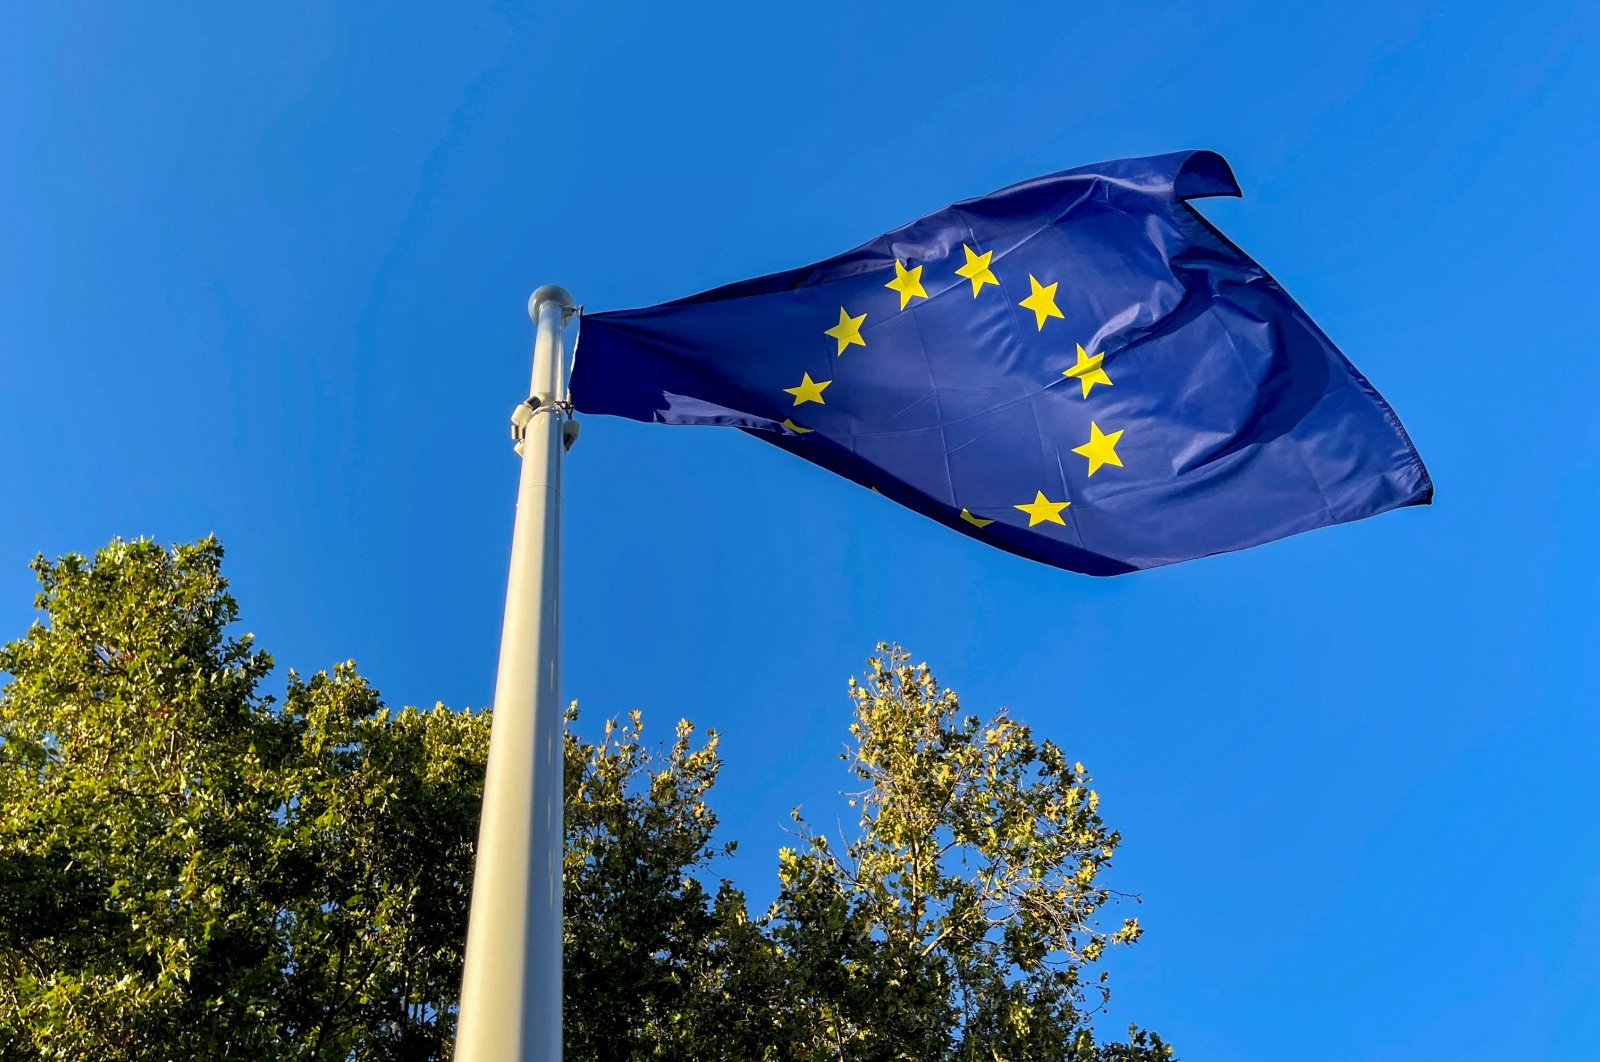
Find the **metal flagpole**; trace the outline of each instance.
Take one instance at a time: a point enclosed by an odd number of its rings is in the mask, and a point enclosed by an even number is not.
[[[559,1062],[562,1050],[563,711],[559,699],[560,477],[565,427],[575,438],[576,423],[563,424],[566,402],[562,331],[574,308],[570,294],[559,286],[545,285],[529,298],[529,312],[536,325],[530,398],[513,412],[513,432],[522,461],[471,905],[455,1054],[456,1062]]]

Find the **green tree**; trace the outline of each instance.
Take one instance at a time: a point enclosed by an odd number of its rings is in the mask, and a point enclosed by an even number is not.
[[[238,612],[221,575],[221,546],[207,540],[171,549],[117,541],[94,556],[35,561],[45,621],[0,650],[10,681],[0,692],[0,1059],[446,1059],[450,1050],[489,715],[388,709],[348,663],[304,680],[291,671],[281,700],[261,693],[273,663],[248,637],[229,634]],[[566,1018],[568,1059],[1072,1059],[1141,1062],[1172,1057],[1157,1037],[1135,1030],[1125,1044],[1096,1044],[1087,1023],[1105,993],[1104,975],[1087,974],[1107,945],[1137,939],[1137,923],[1104,932],[1094,918],[1112,896],[1098,881],[1119,839],[1103,825],[1084,770],[1002,713],[984,722],[960,715],[958,699],[898,649],[881,646],[863,683],[851,685],[858,832],[834,844],[799,823],[799,849],[780,852],[778,900],[756,917],[733,884],[716,878],[716,817],[708,802],[720,765],[716,736],[681,722],[665,748],[649,746],[637,711],[585,742],[570,725],[566,741]]]
[[[249,638],[226,635],[237,609],[220,574],[221,547],[209,540],[167,552],[150,543],[113,543],[89,562],[78,556],[34,563],[48,620],[0,651],[0,668],[12,675],[0,703],[0,1057],[80,1059],[310,1059],[443,1057],[450,1029],[487,737],[484,719],[446,710],[385,712],[376,694],[347,664],[305,680],[291,674],[281,704],[258,691],[273,662]]]
[[[771,914],[775,933],[802,974],[795,979],[821,1025],[814,1032],[816,1051],[849,1057],[983,1060],[1063,1058],[1169,1058],[1171,1053],[1157,1036],[1130,1028],[1130,1043],[1097,1046],[1086,1017],[1110,999],[1106,972],[1086,976],[1108,945],[1134,943],[1143,931],[1132,917],[1108,933],[1094,919],[1113,894],[1099,880],[1121,838],[1103,824],[1086,769],[1001,711],[987,720],[961,712],[958,696],[897,646],[879,645],[863,682],[851,681],[853,747],[844,756],[862,786],[848,801],[860,809],[858,834],[839,846],[807,829],[804,849],[780,852],[782,893]]]
[[[637,712],[592,744],[567,733],[567,1057],[575,1062],[615,1059],[787,1059],[1159,1062],[1174,1056],[1157,1035],[1133,1028],[1126,1043],[1097,1043],[1087,1021],[1110,996],[1104,972],[1087,975],[1109,945],[1135,942],[1142,931],[1133,918],[1108,931],[1097,927],[1094,916],[1115,895],[1099,881],[1121,838],[1102,823],[1086,770],[1002,712],[986,720],[962,715],[958,698],[898,647],[880,645],[864,682],[849,685],[855,711],[847,760],[863,787],[848,797],[861,810],[856,835],[838,846],[799,823],[800,847],[779,852],[779,897],[761,917],[750,918],[743,894],[725,880],[710,888],[717,820],[707,800],[720,766],[715,732],[696,744],[690,723],[680,722],[670,747],[652,753]]]
[[[787,969],[776,945],[747,914],[744,896],[726,880],[708,890],[714,858],[734,848],[711,844],[718,820],[705,800],[721,766],[714,732],[696,745],[691,724],[680,720],[671,746],[655,751],[644,742],[642,716],[635,710],[623,722],[607,721],[601,741],[586,743],[569,730],[566,736],[566,815],[564,968],[566,1057],[570,1060],[636,1059],[743,1060],[790,1056],[771,1054],[781,1041],[775,1023],[784,995]]]

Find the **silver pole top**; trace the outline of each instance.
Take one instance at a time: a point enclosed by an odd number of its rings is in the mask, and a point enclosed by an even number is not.
[[[531,294],[528,301],[528,310],[530,318],[537,324],[540,311],[544,303],[554,303],[562,308],[564,318],[576,307],[572,296],[563,286],[548,284],[540,287]]]

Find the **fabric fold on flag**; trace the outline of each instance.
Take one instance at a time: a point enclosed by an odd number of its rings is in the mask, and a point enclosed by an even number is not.
[[[1242,548],[1432,499],[1430,476],[1392,409],[1274,279],[1197,213],[1187,200],[1241,194],[1230,168],[1216,152],[1196,151],[1098,164],[1032,180],[936,212],[824,262],[728,285],[659,306],[582,315],[571,386],[577,410],[650,422],[736,426],[985,543],[1069,570],[1106,576]]]

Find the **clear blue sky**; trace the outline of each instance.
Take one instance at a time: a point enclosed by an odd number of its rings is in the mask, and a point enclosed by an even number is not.
[[[1395,405],[1435,476],[1438,503],[1236,554],[1100,582],[991,551],[731,430],[659,428],[591,417],[568,464],[566,682],[590,721],[638,705],[661,736],[679,713],[721,730],[728,761],[717,802],[743,853],[728,870],[763,900],[791,805],[826,825],[843,814],[844,682],[878,639],[900,639],[979,710],[1003,704],[1092,767],[1123,844],[1114,884],[1142,893],[1146,940],[1117,959],[1110,1029],[1133,1019],[1163,1031],[1189,1060],[1580,1058],[1600,1044],[1600,831],[1595,830],[1600,434],[1594,282],[1600,23],[1578,3],[1121,5],[350,5],[9,5],[0,58],[0,637],[31,621],[29,559],[143,534],[166,542],[219,533],[247,624],[284,664],[308,671],[353,656],[392,701],[481,706],[490,699],[516,479],[505,419],[527,384],[528,291],[558,281],[592,309],[646,304],[833,254],[943,204],[1041,173],[1112,157],[1211,147],[1231,160],[1247,195],[1202,209],[1281,280]]]

